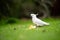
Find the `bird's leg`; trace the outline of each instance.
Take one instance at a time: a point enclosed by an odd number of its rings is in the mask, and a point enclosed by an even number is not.
[[[37,24],[36,26],[38,27],[40,25]]]
[[[39,27],[43,27],[37,24],[36,26]]]
[[[37,25],[36,23],[36,27],[39,27],[38,23]]]

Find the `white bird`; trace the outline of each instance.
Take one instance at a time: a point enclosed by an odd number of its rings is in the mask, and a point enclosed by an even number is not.
[[[31,13],[32,21],[36,26],[41,26],[48,25],[50,24],[41,20],[36,17],[37,14],[32,14]]]

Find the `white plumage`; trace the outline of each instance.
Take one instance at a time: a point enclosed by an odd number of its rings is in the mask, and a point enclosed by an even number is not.
[[[48,25],[50,24],[41,20],[36,17],[36,14],[31,14],[32,20],[32,22],[37,26],[41,26]]]

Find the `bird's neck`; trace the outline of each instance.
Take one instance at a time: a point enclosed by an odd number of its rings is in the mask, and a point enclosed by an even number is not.
[[[32,18],[34,19],[38,17],[34,16]]]

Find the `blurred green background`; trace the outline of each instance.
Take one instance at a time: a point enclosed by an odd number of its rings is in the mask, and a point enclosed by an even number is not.
[[[60,40],[60,5],[59,7],[60,1],[58,0],[0,0],[0,40]],[[32,30],[29,29],[30,25],[33,25],[30,14],[32,14],[30,13],[38,14],[38,16],[36,16],[44,21],[48,22],[49,23],[51,24],[48,26],[39,27],[35,29],[30,29]]]

